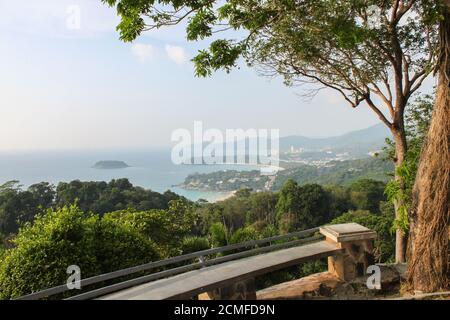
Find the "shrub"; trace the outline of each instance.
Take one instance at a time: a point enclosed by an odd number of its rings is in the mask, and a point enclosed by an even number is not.
[[[153,243],[132,229],[110,221],[100,219],[98,215],[84,213],[74,205],[56,210],[50,210],[46,213],[38,216],[33,224],[29,223],[22,228],[14,242],[16,247],[7,251],[0,262],[0,299],[9,299],[66,283],[68,276],[66,272],[68,266],[73,265],[79,266],[81,270],[81,277],[84,278],[152,261],[159,259]]]
[[[395,240],[391,228],[394,219],[394,215],[389,208],[384,208],[382,203],[382,214],[374,214],[366,210],[349,211],[331,221],[331,224],[337,224],[355,222],[377,232],[377,238],[375,241],[375,259],[379,262],[387,262],[393,259],[395,251]]]
[[[181,245],[182,253],[182,254],[186,254],[195,252],[205,250],[210,248],[210,244],[207,238],[191,236],[192,237],[187,237],[183,239],[182,246]]]
[[[238,229],[238,230],[234,232],[232,236],[231,235],[230,243],[233,244],[249,241],[259,239],[259,235],[257,231],[252,227],[246,227],[244,228]]]
[[[209,230],[211,241],[214,247],[218,247],[225,246],[228,244],[228,233],[225,227],[222,223],[215,223],[213,224],[212,224]]]

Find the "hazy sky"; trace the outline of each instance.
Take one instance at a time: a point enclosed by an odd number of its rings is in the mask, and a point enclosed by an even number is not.
[[[131,44],[119,41],[115,28],[118,20],[114,10],[102,5],[100,0],[0,0],[0,150],[29,149],[81,149],[161,146],[170,145],[171,132],[178,128],[192,129],[194,120],[202,120],[205,128],[217,128],[223,130],[227,128],[279,128],[281,136],[296,134],[311,136],[329,136],[367,127],[379,122],[373,113],[364,105],[354,111],[337,95],[329,91],[323,91],[310,102],[301,97],[302,89],[285,87],[279,79],[260,78],[254,70],[243,67],[229,74],[218,73],[207,79],[194,78],[193,66],[189,60],[203,44],[187,43],[182,26],[147,33]],[[69,19],[74,11],[72,5],[77,5],[80,10],[80,29],[72,30],[74,20]]]

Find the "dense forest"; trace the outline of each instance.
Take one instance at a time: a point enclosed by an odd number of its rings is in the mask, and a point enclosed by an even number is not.
[[[393,259],[393,240],[391,230],[393,219],[393,207],[387,203],[384,193],[385,183],[367,179],[358,181],[347,187],[312,184],[301,185],[289,179],[279,192],[254,192],[250,189],[240,189],[233,197],[218,203],[210,203],[203,201],[192,202],[169,191],[162,194],[134,186],[125,178],[108,182],[88,182],[74,181],[53,186],[45,182],[33,185],[25,190],[15,181],[9,182],[0,187],[0,228],[2,243],[0,266],[0,298],[11,298],[63,283],[67,276],[66,271],[67,265],[79,265],[85,277],[169,257],[205,249],[314,227],[329,223],[357,222],[377,231],[379,235],[376,254],[378,261],[387,261]],[[265,286],[322,270],[326,265],[319,261],[282,271],[259,279],[258,286]]]

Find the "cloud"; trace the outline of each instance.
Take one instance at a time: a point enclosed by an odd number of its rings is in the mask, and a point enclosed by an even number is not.
[[[178,64],[182,64],[188,61],[189,59],[187,54],[183,47],[176,46],[172,45],[165,45],[165,50],[169,58],[173,61]]]
[[[153,46],[148,44],[136,43],[132,45],[131,49],[132,53],[139,61],[139,62],[144,63],[152,60],[155,56],[155,50]]]

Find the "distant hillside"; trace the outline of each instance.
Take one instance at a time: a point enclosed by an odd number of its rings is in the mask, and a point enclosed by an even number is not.
[[[314,183],[323,184],[348,185],[359,179],[368,178],[376,180],[385,181],[389,180],[389,174],[393,172],[393,165],[391,161],[386,161],[379,157],[372,157],[370,158],[342,161],[334,161],[327,164],[327,166],[319,167],[308,165],[302,165],[289,169],[284,170],[279,172],[272,187],[273,190],[278,190],[290,178],[296,181],[300,184]]]
[[[181,185],[178,186],[186,189],[216,191],[231,191],[243,188],[250,188],[256,191],[269,190],[275,191],[280,189],[290,177],[301,185],[311,183],[315,183],[325,185],[338,185],[347,186],[357,180],[365,178],[383,181],[389,180],[389,174],[393,172],[393,164],[378,157],[371,157],[362,159],[339,161],[332,161],[323,166],[319,167],[305,164],[287,168],[285,170],[279,171],[275,177],[263,175],[258,170],[250,171],[225,170],[202,174],[197,173],[189,175]]]
[[[370,151],[379,150],[384,144],[386,138],[392,136],[388,128],[382,124],[378,124],[365,129],[350,132],[346,134],[338,136],[325,138],[310,138],[302,136],[289,136],[280,138],[280,152],[288,152],[293,146],[295,149],[302,148],[311,151],[324,150],[324,149],[336,152],[350,152],[358,154],[366,154]]]

